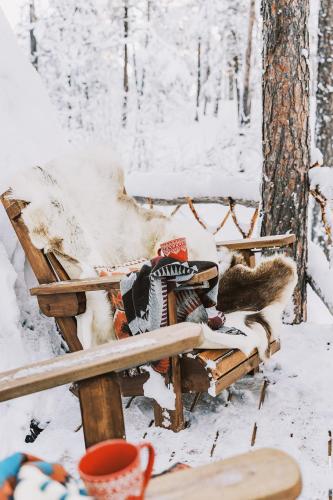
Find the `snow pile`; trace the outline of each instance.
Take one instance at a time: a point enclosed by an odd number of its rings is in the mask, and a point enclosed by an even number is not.
[[[175,410],[175,395],[172,383],[168,388],[165,384],[165,380],[163,376],[155,371],[151,366],[145,366],[144,369],[149,373],[149,377],[147,381],[143,384],[144,396],[155,399],[160,406],[167,409],[171,410]]]
[[[23,362],[24,358],[20,332],[18,324],[20,315],[16,299],[16,295],[14,290],[14,286],[16,281],[17,275],[10,262],[3,244],[0,241],[0,289],[1,303],[0,326],[0,361],[1,371],[18,366]]]
[[[16,39],[0,9],[0,43],[3,48],[0,54],[0,192],[7,190],[10,185],[10,179],[25,168],[34,163],[48,160],[68,148],[67,143],[57,123],[56,115],[37,74],[19,49]],[[50,358],[62,352],[61,341],[53,321],[41,316],[35,299],[30,298],[26,283],[32,284],[33,278],[4,210],[0,206],[0,290],[1,298],[0,321],[0,362],[1,370],[9,370],[40,359]],[[46,402],[37,395],[1,404],[0,425],[1,458],[15,449],[19,450],[29,429],[29,421],[36,415],[44,422],[50,420],[54,405],[58,406],[57,392],[53,392],[53,397]],[[8,440],[8,432],[15,428],[15,432]],[[60,392],[65,393],[65,387]]]
[[[316,167],[311,169],[309,175],[311,188],[314,189],[318,186],[322,194],[329,200],[333,200],[333,169],[329,167],[322,167],[318,168]]]
[[[323,164],[323,155],[319,148],[312,146],[311,151],[311,165],[322,166]]]
[[[145,173],[135,172],[128,175],[126,181],[126,186],[127,192],[133,196],[137,196],[170,199],[189,196],[194,197],[228,197],[259,202],[260,197],[259,186],[259,181],[247,179],[240,175],[236,176],[226,175],[222,172],[212,172],[208,173],[193,171],[195,172],[157,172]]]
[[[307,273],[311,286],[314,288],[328,309],[333,315],[333,269],[331,268],[322,248],[311,242],[309,242],[309,253]]]
[[[9,180],[16,172],[36,162],[46,161],[59,154],[59,150],[66,148],[66,140],[58,125],[55,112],[50,103],[46,92],[36,72],[18,47],[16,39],[7,22],[0,7],[0,45],[5,49],[0,51],[0,142],[1,146],[0,161],[1,176],[0,181],[0,187],[1,193],[7,189]]]

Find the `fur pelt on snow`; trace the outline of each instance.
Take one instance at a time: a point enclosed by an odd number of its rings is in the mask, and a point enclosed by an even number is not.
[[[71,278],[81,278],[96,276],[95,266],[113,266],[144,257],[151,258],[156,255],[160,242],[186,236],[190,260],[219,261],[213,237],[194,220],[167,217],[158,211],[144,208],[138,205],[133,198],[125,194],[123,171],[108,148],[91,148],[53,161],[46,165],[33,167],[15,180],[12,186],[12,197],[29,202],[22,215],[33,243],[37,248],[55,253]],[[253,271],[239,264],[240,257],[225,249],[220,260],[220,291],[219,304],[227,313],[227,324],[251,334],[253,342],[234,345],[235,336],[229,336],[231,344],[223,346],[243,349],[245,353],[257,345],[262,358],[267,346],[267,330],[276,332],[283,309],[292,292],[296,276],[292,261],[282,259],[265,261]],[[83,346],[87,347],[114,339],[111,308],[105,292],[87,292],[87,311],[77,317],[79,338]],[[222,347],[216,333],[205,347]],[[212,333],[205,327],[208,336]]]
[[[262,259],[260,263],[253,268],[248,267],[243,260],[241,255],[234,254],[229,269],[220,275],[217,308],[225,313],[227,319],[238,314],[243,314],[245,325],[251,328],[264,330],[268,341],[277,338],[282,319],[282,314],[290,299],[297,281],[296,264],[291,258],[281,255]]]

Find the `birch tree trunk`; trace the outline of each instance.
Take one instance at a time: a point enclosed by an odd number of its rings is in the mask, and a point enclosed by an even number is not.
[[[128,70],[128,0],[124,0],[124,16],[123,20],[124,34],[124,55],[123,78],[123,98],[122,121],[122,126],[125,127],[127,122],[127,115],[128,95],[129,91]]]
[[[201,83],[201,38],[200,36],[198,41],[197,48],[197,82],[196,103],[196,110],[195,121],[199,121],[199,109],[200,103]]]
[[[298,323],[306,319],[306,286],[307,244],[307,209],[309,192],[308,175],[310,161],[309,144],[309,78],[308,55],[309,46],[308,31],[309,0],[262,0],[263,26],[263,156],[262,206],[262,220],[261,235],[269,235],[290,232],[295,233],[296,239],[293,255],[297,263],[298,281],[294,296],[294,322]]]
[[[29,32],[30,42],[30,46],[31,62],[34,67],[38,72],[38,63],[37,46],[37,42],[34,31],[37,18],[36,19],[35,5],[34,0],[30,0],[29,7],[29,17],[30,27]]]

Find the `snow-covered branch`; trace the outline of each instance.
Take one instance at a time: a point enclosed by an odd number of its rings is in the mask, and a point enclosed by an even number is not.
[[[331,269],[323,251],[319,246],[311,242],[309,244],[309,253],[307,273],[308,281],[310,285],[326,306],[333,316],[333,269]]]

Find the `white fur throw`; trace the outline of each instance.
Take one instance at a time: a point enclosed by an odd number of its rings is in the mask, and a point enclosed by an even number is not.
[[[23,211],[23,218],[33,243],[36,247],[45,251],[54,251],[71,278],[83,278],[97,275],[93,266],[118,265],[138,258],[155,256],[159,243],[180,236],[186,236],[190,259],[217,261],[217,254],[213,237],[208,233],[195,221],[178,222],[165,216],[158,211],[140,208],[131,197],[124,194],[124,178],[123,171],[108,148],[98,147],[75,153],[42,166],[34,166],[12,182],[13,197],[30,203]],[[102,343],[114,339],[110,305],[104,292],[88,292],[87,297],[87,311],[78,317],[78,335],[84,347]]]

